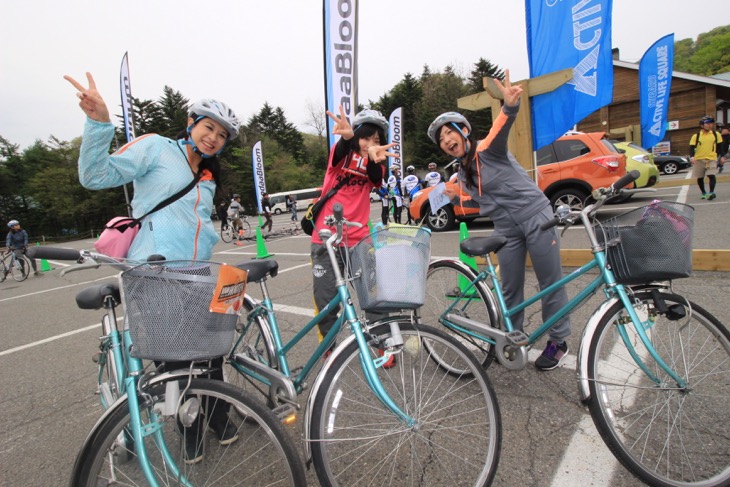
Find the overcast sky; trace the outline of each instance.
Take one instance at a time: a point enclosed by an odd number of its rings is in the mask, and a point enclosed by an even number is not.
[[[218,98],[231,106],[244,121],[257,112],[265,102],[283,108],[288,119],[307,132],[308,104],[324,107],[322,0],[38,0],[5,2],[2,11],[4,44],[0,48],[0,135],[23,149],[52,135],[64,141],[81,135],[84,116],[78,106],[74,88],[62,78],[67,73],[85,84],[85,71],[91,71],[113,115],[120,114],[119,71],[123,54],[128,51],[133,97],[158,100],[167,84],[192,101],[205,97]],[[513,80],[525,79],[529,74],[526,46],[524,0],[453,0],[439,3],[420,0],[359,0],[359,102],[377,99],[409,72],[419,76],[425,63],[434,71],[441,71],[450,64],[463,74],[468,74],[480,56],[509,71]],[[653,42],[672,31],[676,40],[691,38],[728,22],[724,15],[707,15],[707,8],[696,8],[688,0],[613,0],[613,46],[620,49],[622,60],[636,62]]]

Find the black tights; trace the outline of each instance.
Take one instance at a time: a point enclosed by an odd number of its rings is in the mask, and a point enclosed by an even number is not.
[[[709,192],[712,193],[714,192],[716,183],[716,179],[715,175],[708,175],[709,183]],[[702,194],[706,194],[704,183],[704,178],[697,178],[697,182]]]

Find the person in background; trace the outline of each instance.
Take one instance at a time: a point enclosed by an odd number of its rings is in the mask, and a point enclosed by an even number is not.
[[[405,201],[404,206],[406,207],[407,221],[408,225],[412,224],[412,220],[409,209],[415,193],[420,188],[422,183],[415,173],[415,168],[413,165],[409,165],[406,169],[407,174],[402,180],[402,193]]]
[[[388,225],[390,221],[389,219],[390,211],[390,198],[387,181],[382,180],[381,186],[377,189],[377,193],[381,199],[382,210],[381,208],[381,221],[384,226]]]
[[[241,198],[239,194],[234,194],[229,205],[227,209],[227,217],[230,218],[234,233],[238,238],[238,240],[243,240],[242,229],[242,221],[240,215],[242,211]]]
[[[18,220],[12,220],[7,223],[9,230],[6,239],[6,247],[15,253],[17,258],[21,258],[21,256],[26,254],[28,246],[28,235],[26,230],[22,229]],[[28,257],[31,263],[32,269],[33,267],[34,276],[42,276],[37,269],[37,267],[35,259]]]
[[[722,173],[724,169],[724,164],[728,157],[728,153],[730,153],[730,130],[726,123],[721,129],[721,136],[723,140],[723,143],[721,151],[719,155],[722,160],[718,165],[718,173]],[[717,128],[720,128],[719,123]]]
[[[428,165],[428,172],[424,178],[424,188],[429,187],[435,186],[441,182],[445,182],[444,176],[437,169],[437,164],[434,162],[430,162]]]
[[[262,229],[266,229],[268,225],[268,232],[271,232],[273,227],[272,214],[269,195],[268,193],[264,193],[261,203],[262,209],[263,214],[266,220],[261,227]]]
[[[400,174],[400,170],[396,167],[392,169],[392,174],[388,179],[387,183],[390,197],[393,207],[393,214],[394,222],[401,225],[401,218],[403,207],[403,199],[402,186]]]
[[[701,199],[714,200],[716,197],[715,189],[716,183],[716,175],[718,172],[718,165],[724,164],[725,160],[725,156],[718,156],[718,152],[722,151],[723,141],[722,137],[713,127],[715,120],[709,116],[705,116],[699,120],[700,131],[692,136],[690,140],[690,161],[693,165],[692,170],[692,176],[696,178],[701,194]],[[705,191],[704,179],[706,176],[709,181],[709,192]]]
[[[508,241],[498,254],[507,307],[512,308],[524,300],[526,256],[529,252],[541,290],[562,278],[559,237],[556,227],[542,231],[541,225],[554,219],[549,200],[507,149],[508,134],[519,110],[522,87],[510,85],[509,71],[505,71],[504,83],[494,80],[503,97],[504,104],[486,138],[477,144],[467,118],[456,112],[447,112],[437,117],[428,128],[428,136],[445,153],[460,160],[458,185],[447,183],[444,193],[452,200],[459,196],[459,188],[480,205],[480,214],[490,217],[494,226],[494,234],[506,237]],[[570,334],[570,320],[566,317],[550,329],[547,345],[534,364],[540,370],[550,370],[556,368],[568,353],[568,345],[565,340]],[[562,288],[542,299],[542,318],[546,321],[568,302],[566,289]],[[514,330],[523,330],[524,312],[513,317]]]
[[[227,217],[228,203],[223,199],[216,208],[217,219],[221,221],[221,229],[224,229],[227,224]]]
[[[220,167],[218,156],[238,134],[240,123],[235,114],[226,104],[213,99],[202,99],[192,104],[188,111],[187,124],[175,140],[154,134],[137,137],[112,154],[108,151],[116,133],[107,106],[97,89],[91,73],[87,73],[88,87],[84,86],[69,76],[63,76],[78,91],[79,105],[86,116],[78,164],[79,180],[83,187],[96,190],[116,187],[132,182],[134,186],[134,196],[131,204],[134,217],[142,216],[163,200],[184,188],[198,175],[198,183],[189,192],[170,204],[145,218],[140,229],[129,250],[128,260],[144,263],[150,255],[158,254],[169,260],[210,260],[218,237],[211,218],[216,191],[220,186]],[[210,411],[210,424],[221,445],[228,445],[238,440],[238,433],[230,421],[227,408],[218,407]],[[186,463],[193,464],[202,461],[204,454],[201,425],[195,422],[185,433]],[[222,367],[223,359],[211,360],[211,379],[223,380]],[[169,362],[158,365],[166,371],[189,368],[191,362]]]
[[[297,204],[296,197],[292,195],[287,195],[286,198],[286,204],[291,214],[291,221],[296,222],[298,221],[297,212]]]
[[[343,216],[348,221],[362,223],[362,228],[352,227],[343,227],[343,238],[340,246],[353,247],[369,234],[370,202],[369,196],[371,189],[382,185],[387,169],[382,163],[385,159],[396,155],[387,151],[396,143],[384,145],[388,131],[388,121],[376,110],[364,110],[355,115],[351,126],[341,105],[339,117],[328,110],[327,115],[335,122],[332,133],[340,136],[336,144],[332,146],[322,187],[322,195],[326,194],[339,185],[339,189],[328,199],[315,219],[310,251],[313,280],[313,295],[316,313],[329,304],[337,292],[336,284],[331,261],[327,252],[323,251],[325,246],[319,235],[319,230],[325,228],[324,219],[333,213],[334,204],[340,203],[343,207]],[[320,342],[330,330],[337,319],[332,312],[319,323],[318,328]],[[339,269],[345,274],[344,263],[341,253],[337,253]],[[389,360],[385,366],[392,366],[395,360]]]

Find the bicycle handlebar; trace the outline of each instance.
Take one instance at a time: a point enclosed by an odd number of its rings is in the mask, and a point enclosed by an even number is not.
[[[74,249],[55,247],[38,246],[30,248],[27,252],[27,255],[32,258],[43,259],[66,260],[78,261],[82,258],[81,251]]]

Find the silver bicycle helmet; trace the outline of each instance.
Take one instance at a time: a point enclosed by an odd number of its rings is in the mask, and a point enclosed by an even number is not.
[[[408,167],[407,165],[406,171],[410,174],[415,172],[415,167],[411,165],[409,165]]]
[[[389,126],[388,122],[381,113],[375,110],[366,109],[360,112],[355,116],[352,123],[356,130],[360,125],[367,123],[373,124],[379,127],[387,134]]]
[[[213,99],[201,99],[193,104],[188,111],[188,116],[209,117],[221,124],[229,132],[229,140],[236,137],[240,127],[240,123],[232,109],[223,103]]]
[[[18,220],[10,220],[7,224],[8,227],[11,228],[16,225],[18,225],[20,224]]]
[[[445,112],[438,116],[431,124],[428,129],[427,133],[429,137],[434,143],[438,145],[437,134],[440,128],[447,123],[460,123],[465,125],[471,133],[471,126],[467,119],[464,116],[457,112]]]

